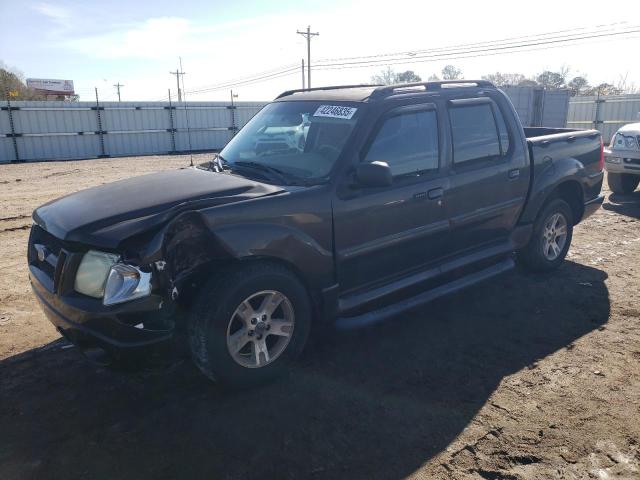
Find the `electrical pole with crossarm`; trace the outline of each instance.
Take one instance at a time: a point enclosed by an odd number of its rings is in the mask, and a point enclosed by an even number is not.
[[[177,87],[178,102],[182,102],[182,89],[180,86],[180,76],[185,74],[185,72],[183,72],[181,66],[179,71],[178,69],[174,72],[168,72],[172,75],[176,75]]]
[[[311,88],[311,66],[310,55],[311,38],[314,36],[318,36],[319,34],[318,32],[312,33],[309,25],[306,32],[302,31],[297,31],[297,33],[305,37],[307,41],[307,88]]]
[[[121,100],[120,88],[124,86],[125,85],[119,83],[112,85],[116,88],[118,97],[118,102],[122,101]]]

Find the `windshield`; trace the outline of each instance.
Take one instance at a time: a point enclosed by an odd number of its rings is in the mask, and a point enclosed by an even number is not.
[[[327,176],[341,153],[359,117],[362,104],[348,104],[344,102],[277,102],[265,106],[227,145],[221,152],[221,156],[231,169],[252,167],[263,170],[273,170],[291,179],[312,180]]]

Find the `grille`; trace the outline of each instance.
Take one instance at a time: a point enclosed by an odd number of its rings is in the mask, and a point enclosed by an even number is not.
[[[55,291],[60,282],[61,272],[67,257],[67,252],[63,247],[63,242],[46,231],[39,226],[34,224],[32,227],[29,241],[28,256],[29,264],[35,266],[45,273],[52,281]]]

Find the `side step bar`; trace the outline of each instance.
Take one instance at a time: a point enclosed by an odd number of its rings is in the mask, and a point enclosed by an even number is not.
[[[443,296],[463,289],[507,271],[513,268],[515,265],[513,258],[507,258],[489,267],[435,288],[424,292],[412,297],[374,311],[355,316],[337,318],[336,325],[338,329],[353,329],[362,327],[383,321],[397,315],[402,312],[409,310]]]

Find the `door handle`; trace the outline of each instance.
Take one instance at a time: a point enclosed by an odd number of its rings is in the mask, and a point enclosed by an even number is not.
[[[444,191],[442,187],[438,187],[432,189],[427,192],[427,195],[430,200],[438,199],[442,197]]]
[[[509,170],[508,175],[509,179],[515,179],[519,178],[520,174],[520,169],[511,169],[513,170]]]

